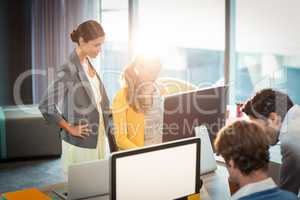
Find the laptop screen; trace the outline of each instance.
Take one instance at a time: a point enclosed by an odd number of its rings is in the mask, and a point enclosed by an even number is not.
[[[200,167],[200,138],[192,138],[190,139],[180,140],[176,142],[167,143],[156,146],[148,147],[131,151],[122,152],[112,155],[112,190],[111,194],[113,200],[127,200],[138,199],[151,200],[155,199],[166,200],[174,199],[184,197],[199,192],[200,188],[200,175],[199,171]]]

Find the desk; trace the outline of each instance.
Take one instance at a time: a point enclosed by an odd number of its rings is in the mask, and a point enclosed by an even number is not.
[[[203,181],[204,190],[202,191],[201,192],[202,196],[201,200],[221,200],[219,199],[225,200],[229,200],[230,198],[230,192],[228,182],[228,173],[226,167],[222,166],[222,164],[218,164],[218,167],[216,171],[205,175],[201,176],[201,178]],[[66,183],[59,183],[57,184],[48,186],[48,187],[41,188],[41,190],[51,197],[55,197],[58,200],[62,200],[52,191],[55,189],[60,189],[64,187],[65,187]],[[206,190],[207,192],[209,196],[208,198],[206,194],[205,196]]]
[[[227,170],[226,167],[221,164],[218,163],[218,167],[216,171],[205,175],[201,176],[201,178],[203,181],[204,186],[206,189],[209,195],[211,200],[218,200],[222,199],[223,200],[227,200],[231,199],[229,186],[228,181],[228,179],[229,175]]]

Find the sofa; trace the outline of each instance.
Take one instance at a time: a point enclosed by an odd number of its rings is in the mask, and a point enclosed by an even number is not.
[[[21,106],[10,106],[0,107],[0,159],[3,160],[19,158],[28,158],[48,156],[61,156],[61,141],[59,131],[60,133],[59,127],[52,125],[45,121],[43,117],[38,108],[38,105],[23,105]]]

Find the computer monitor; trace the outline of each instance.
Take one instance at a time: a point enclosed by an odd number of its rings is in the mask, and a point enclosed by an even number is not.
[[[155,199],[166,200],[182,198],[199,192],[202,184],[200,177],[200,138],[191,138],[187,139],[145,147],[133,150],[113,153],[111,157],[111,200],[132,200],[136,199],[151,200]]]
[[[216,134],[225,124],[226,117],[226,113],[227,97],[228,86],[220,86],[208,88],[195,90],[177,94],[166,96],[164,100],[163,132],[162,141],[166,142],[184,138],[193,137],[195,136],[195,127],[205,125],[210,134],[210,139],[212,142]]]

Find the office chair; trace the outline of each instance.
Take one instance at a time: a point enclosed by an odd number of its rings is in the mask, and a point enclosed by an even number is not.
[[[193,84],[183,80],[175,78],[167,77],[162,77],[157,80],[157,81],[159,85],[161,85],[162,88],[162,92],[161,90],[162,95],[175,94],[175,93],[184,92],[186,91],[193,90],[197,89],[197,86]]]
[[[109,116],[107,126],[107,135],[110,151],[112,153],[118,151],[118,148],[115,140],[114,133],[114,127],[112,113],[110,113]]]

